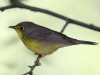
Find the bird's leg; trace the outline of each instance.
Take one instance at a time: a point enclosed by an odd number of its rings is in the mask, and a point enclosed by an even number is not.
[[[37,63],[38,62],[37,66],[41,66],[41,63],[39,61],[43,56],[42,55],[38,55],[38,56],[34,63]]]
[[[38,65],[36,66],[41,66],[41,63],[39,62],[38,61],[42,58],[46,56],[46,53],[45,55],[41,55],[39,56],[38,54],[38,56],[34,63],[38,62]]]
[[[41,66],[41,63],[39,62],[38,61],[42,58],[46,56],[46,53],[45,55],[41,55],[39,56],[38,54],[38,56],[34,63],[38,62],[38,65],[36,66]]]

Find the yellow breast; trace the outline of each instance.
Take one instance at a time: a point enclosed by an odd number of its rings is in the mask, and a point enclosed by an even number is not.
[[[45,55],[46,54],[50,54],[57,50],[57,49],[61,47],[59,44],[53,44],[44,42],[40,42],[36,40],[32,40],[25,38],[22,40],[26,47],[30,50],[38,54]]]

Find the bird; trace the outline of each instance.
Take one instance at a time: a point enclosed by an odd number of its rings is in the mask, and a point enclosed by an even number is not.
[[[74,45],[84,44],[91,45],[95,45],[99,43],[89,41],[85,41],[76,39],[69,37],[66,35],[56,31],[48,28],[46,27],[44,27],[40,25],[36,24],[32,22],[30,22],[24,21],[26,22],[21,22],[14,26],[10,26],[8,27],[14,29],[17,33],[19,37],[27,48],[36,54],[41,55],[46,55],[51,54],[60,48],[61,48]]]

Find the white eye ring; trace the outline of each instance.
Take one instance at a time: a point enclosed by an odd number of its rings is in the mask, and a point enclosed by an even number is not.
[[[22,25],[20,28],[19,26],[19,30],[22,31],[25,29]]]

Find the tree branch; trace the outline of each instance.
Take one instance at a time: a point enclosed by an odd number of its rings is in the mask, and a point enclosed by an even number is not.
[[[42,59],[42,55],[38,55],[38,56],[33,66],[27,66],[31,68],[30,71],[22,75],[28,75],[26,74],[33,75],[33,73],[32,72],[36,66],[40,66],[41,63],[39,61],[41,57]]]
[[[69,20],[66,20],[66,22],[61,31],[60,31],[62,34],[69,23]]]
[[[3,11],[7,9],[18,7],[16,8],[22,8],[29,9],[29,10],[37,12],[37,11],[40,12],[48,14],[56,17],[62,19],[66,21],[66,19],[69,20],[69,23],[67,24],[71,23],[76,24],[80,26],[94,30],[100,32],[100,27],[94,26],[96,25],[90,24],[90,25],[85,23],[74,20],[59,14],[55,13],[51,11],[39,8],[35,7],[32,7],[21,3],[17,0],[13,0],[11,5],[5,7],[1,7],[0,10]]]

